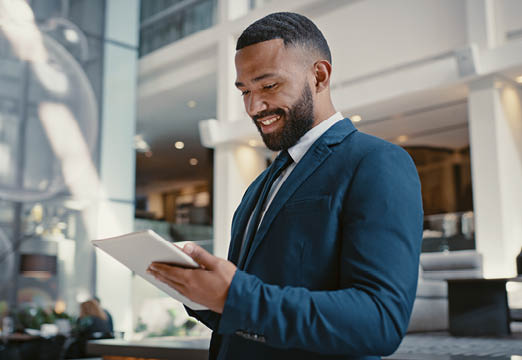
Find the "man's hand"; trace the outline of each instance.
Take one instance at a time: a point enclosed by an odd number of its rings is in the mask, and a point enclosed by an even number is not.
[[[202,305],[206,306],[211,310],[218,313],[222,313],[230,285],[237,268],[232,262],[213,256],[202,248],[194,244],[187,243],[182,249],[202,267],[197,269],[188,269],[170,265],[154,262],[149,267],[146,271],[156,278],[173,288],[191,300]]]

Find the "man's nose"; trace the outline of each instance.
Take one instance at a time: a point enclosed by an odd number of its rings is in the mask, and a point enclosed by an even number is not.
[[[246,109],[249,115],[252,117],[259,114],[260,112],[268,109],[268,105],[264,99],[263,98],[263,97],[257,94],[251,93],[248,98],[246,104]]]

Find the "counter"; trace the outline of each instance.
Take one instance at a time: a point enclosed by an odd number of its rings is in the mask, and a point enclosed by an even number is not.
[[[120,358],[161,359],[175,359],[198,360],[204,360],[208,359],[208,351],[210,343],[210,338],[192,337],[164,337],[160,338],[154,338],[137,341],[129,341],[117,339],[92,340],[87,343],[87,353],[93,355],[99,356],[108,360],[114,357]]]

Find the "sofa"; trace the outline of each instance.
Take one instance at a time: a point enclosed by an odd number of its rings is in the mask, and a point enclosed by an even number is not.
[[[448,304],[448,292],[446,279],[471,278],[479,278],[483,276],[483,262],[482,255],[474,250],[461,250],[457,251],[453,251],[426,253],[421,253],[418,285],[416,297],[410,322],[407,332],[442,331],[448,330],[449,325]]]

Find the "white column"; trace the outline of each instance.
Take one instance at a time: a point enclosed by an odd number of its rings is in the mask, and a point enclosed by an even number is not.
[[[214,154],[214,247],[214,254],[220,257],[226,258],[230,241],[230,231],[233,214],[250,182],[266,167],[263,152],[239,143],[226,143],[216,146]],[[239,91],[235,87],[236,74],[234,62],[236,38],[231,34],[227,34],[220,39],[218,46],[217,114],[217,120],[221,122],[246,121],[251,121],[246,114],[241,99]],[[230,17],[229,10],[230,0],[223,0],[219,2],[221,7],[220,20],[225,23]]]
[[[522,92],[515,86],[492,76],[471,83],[468,102],[472,169],[472,177],[477,249],[484,257],[484,275],[488,277],[516,276],[515,258],[522,245]]]
[[[467,10],[467,21],[468,39],[469,43],[475,44],[482,48],[492,48],[497,47],[503,44],[505,40],[505,33],[503,25],[502,1],[498,0],[467,0],[466,4]]]
[[[104,70],[100,153],[100,170],[101,198],[97,211],[97,237],[115,236],[133,230],[135,182],[135,153],[133,147],[133,139],[135,132],[135,115],[137,71],[137,55],[139,20],[139,0],[112,0],[106,2],[106,12],[104,56]],[[115,330],[132,332],[132,311],[131,272],[125,267],[98,250],[96,255],[96,293],[100,297],[103,307],[109,310],[113,316]]]
[[[232,217],[247,187],[266,166],[265,157],[255,149],[249,146],[232,144],[226,144],[216,147],[214,157],[214,255],[221,257],[226,258],[230,242]]]

